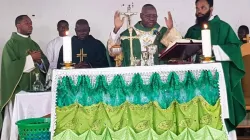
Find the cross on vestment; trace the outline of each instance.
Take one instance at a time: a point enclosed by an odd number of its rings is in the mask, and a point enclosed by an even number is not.
[[[81,50],[80,48],[79,54],[76,55],[76,57],[80,57],[80,61],[78,62],[82,62],[85,56],[86,58],[87,56],[87,54],[84,54],[83,47]]]
[[[130,43],[130,57],[131,65],[134,65],[134,61],[135,59],[133,55],[133,45],[132,40],[137,38],[139,37],[133,36],[132,37],[132,33],[133,29],[131,25],[131,18],[132,16],[138,14],[134,12],[131,12],[131,5],[128,5],[127,10],[127,12],[123,13],[121,13],[121,14],[126,16],[128,20],[128,24],[127,26],[129,27],[127,27],[129,31],[129,36],[123,37],[121,37],[122,41],[124,39],[129,39]],[[132,6],[133,8],[133,4],[132,2]]]
[[[139,39],[139,37],[137,36],[122,36],[121,38],[122,40],[129,39],[127,40]]]
[[[126,40],[127,38],[130,42],[130,46],[131,56],[133,55],[133,48],[132,50],[133,46],[133,42],[132,44],[133,39],[139,39],[139,36],[138,35],[134,36],[132,36],[132,30],[133,30],[130,26],[129,31],[130,35],[128,36],[123,36],[122,35],[121,40]]]
[[[139,39],[139,36],[138,35],[134,36],[133,37],[131,32],[133,31],[128,31],[130,32],[130,36],[123,36],[122,35],[121,40],[126,40],[127,38],[130,42],[130,49],[132,56],[133,54],[133,50],[132,47],[133,49],[133,44],[132,43],[133,39]],[[129,30],[132,30],[132,28],[129,28]]]
[[[250,37],[248,33],[246,36],[247,37],[242,39],[245,40],[246,40],[247,43],[249,43]]]
[[[129,45],[130,49],[130,62],[131,64],[129,65],[133,66],[135,63],[136,58],[134,57],[133,48],[133,41],[132,43],[133,39],[139,39],[139,36],[132,36],[132,33],[133,29],[131,26],[129,29],[129,34],[131,35],[127,36],[122,36],[121,39],[122,40],[128,39],[130,42],[130,47]]]

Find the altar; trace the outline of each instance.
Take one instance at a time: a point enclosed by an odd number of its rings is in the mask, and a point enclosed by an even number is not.
[[[222,67],[220,63],[212,63],[208,64],[169,65],[111,68],[91,69],[53,70],[51,121],[51,138],[55,140],[80,139],[171,139],[217,139],[224,140],[228,139],[228,133],[225,126],[224,119],[229,118],[226,88]]]
[[[13,109],[13,114],[11,118],[9,126],[10,136],[10,140],[18,140],[18,128],[16,124],[17,121],[24,119],[33,118],[37,118],[45,116],[51,113],[51,92],[44,92],[34,93],[22,91],[17,94],[16,93]]]

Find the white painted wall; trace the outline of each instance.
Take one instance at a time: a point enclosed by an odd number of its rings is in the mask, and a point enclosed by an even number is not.
[[[74,26],[76,21],[81,18],[87,19],[91,27],[91,34],[98,39],[100,39],[105,45],[110,32],[113,28],[113,17],[116,10],[126,11],[126,6],[122,8],[122,4],[129,4],[134,3],[134,8],[131,10],[139,13],[143,5],[147,3],[151,3],[157,8],[159,17],[158,21],[161,25],[165,25],[164,20],[164,16],[167,16],[167,12],[171,10],[174,21],[174,26],[184,35],[189,27],[193,25],[195,20],[195,0],[0,0],[0,21],[1,19],[0,28],[0,55],[4,45],[9,38],[12,32],[16,31],[14,21],[17,16],[22,14],[26,14],[30,16],[33,22],[34,31],[33,32],[32,37],[40,46],[44,50],[46,50],[46,45],[49,41],[57,36],[56,25],[59,20],[64,19],[68,21],[70,25],[70,34],[74,35]],[[220,18],[227,22],[237,31],[237,28],[244,23],[250,27],[250,0],[214,0],[214,14],[218,14]],[[133,23],[139,20],[139,14],[133,17]],[[35,14],[35,18],[31,16]]]

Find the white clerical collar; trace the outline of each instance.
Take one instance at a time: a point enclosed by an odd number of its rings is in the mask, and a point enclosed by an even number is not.
[[[24,37],[24,38],[28,38],[29,36],[21,34],[17,32],[18,35]]]

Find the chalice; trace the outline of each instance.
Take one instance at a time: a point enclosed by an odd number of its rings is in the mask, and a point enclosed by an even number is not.
[[[149,53],[146,51],[142,51],[142,59],[143,59],[145,64],[143,65],[148,66]]]
[[[122,49],[119,45],[116,45],[112,46],[110,50],[111,50],[111,52],[115,57],[115,59],[114,59],[116,63],[116,67],[122,66],[121,65],[121,63],[123,59]]]

